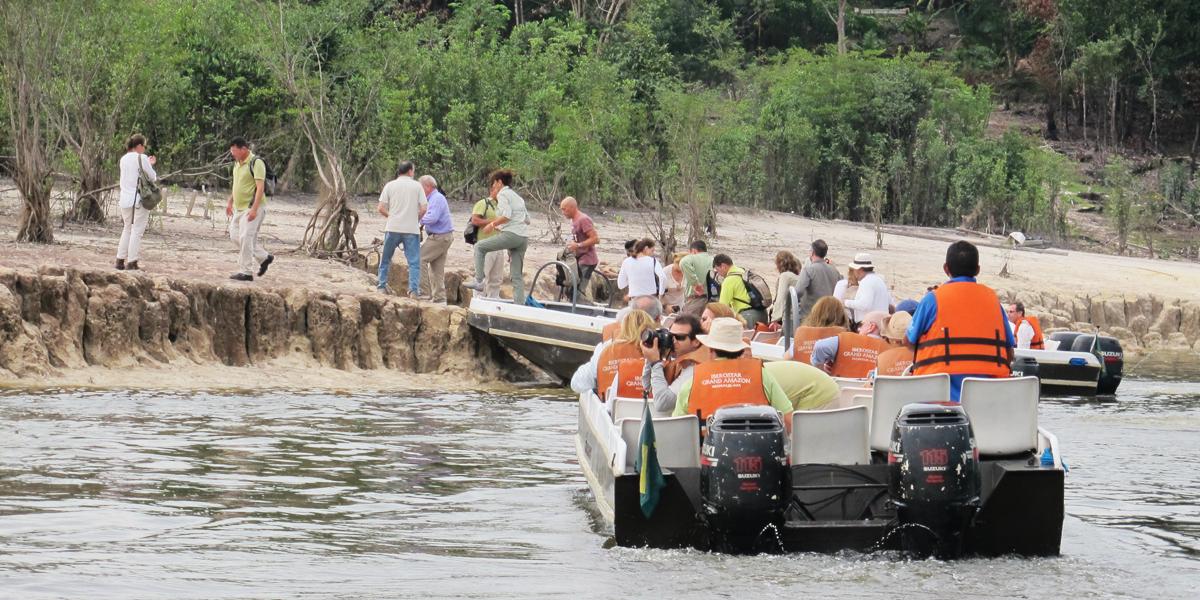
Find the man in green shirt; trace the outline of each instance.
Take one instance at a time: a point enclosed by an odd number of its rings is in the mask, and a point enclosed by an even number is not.
[[[719,302],[728,306],[745,321],[748,327],[753,327],[755,323],[761,323],[766,321],[766,316],[762,310],[752,309],[750,301],[750,295],[747,287],[745,270],[734,265],[730,256],[723,254],[719,254],[713,258],[713,268],[722,279],[719,298]]]
[[[504,274],[505,259],[505,252],[492,252],[485,255],[484,268],[484,284],[483,293],[484,297],[498,298]],[[485,198],[478,201],[473,207],[470,219],[471,223],[477,227],[477,243],[494,236],[499,232],[492,230],[485,231],[485,227],[493,222],[497,216],[496,212],[497,206],[496,202],[490,198]]]
[[[834,408],[840,397],[840,389],[836,381],[822,370],[811,365],[792,360],[780,360],[764,363],[764,370],[774,377],[787,396],[794,410],[818,410]]]
[[[251,152],[246,141],[241,137],[231,140],[230,153],[235,162],[232,171],[232,187],[225,214],[230,218],[228,233],[231,240],[239,249],[239,271],[229,278],[240,281],[253,281],[256,272],[259,277],[265,274],[274,257],[262,248],[257,239],[258,233],[265,216],[265,195],[266,163]]]
[[[684,301],[681,311],[682,313],[700,317],[708,300],[705,289],[707,274],[712,269],[713,258],[707,251],[707,247],[704,241],[698,240],[691,243],[689,247],[689,255],[682,258],[680,262],[680,268],[684,275]]]

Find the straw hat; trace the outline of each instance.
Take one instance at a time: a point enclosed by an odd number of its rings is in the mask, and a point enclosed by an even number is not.
[[[882,335],[893,340],[905,340],[908,329],[912,321],[912,317],[908,312],[902,311],[897,311],[886,320]]]
[[[717,350],[732,352],[740,351],[750,347],[743,339],[743,333],[742,324],[734,318],[723,317],[712,320],[710,327],[710,333],[698,335],[697,339],[705,346]]]
[[[853,269],[866,268],[874,268],[872,257],[869,253],[857,253],[851,263],[849,263],[848,267]]]

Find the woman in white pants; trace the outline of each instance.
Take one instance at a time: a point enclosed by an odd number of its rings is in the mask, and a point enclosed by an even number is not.
[[[144,157],[146,140],[140,133],[131,136],[127,142],[127,153],[119,160],[120,184],[119,208],[124,225],[117,251],[116,266],[117,270],[139,270],[138,262],[142,237],[147,226],[150,211],[141,206],[137,189],[140,174],[151,181],[157,181],[157,175],[153,167],[157,160],[154,156]]]

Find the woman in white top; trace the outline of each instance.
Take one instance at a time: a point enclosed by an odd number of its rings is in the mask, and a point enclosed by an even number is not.
[[[665,308],[665,312],[672,313],[677,312],[682,306],[684,298],[683,293],[684,275],[680,267],[681,258],[688,255],[683,253],[676,253],[673,258],[673,262],[664,269],[665,277],[665,292],[662,296],[661,300]]]
[[[661,266],[654,255],[655,243],[652,239],[644,238],[635,243],[633,250],[635,255],[625,259],[622,264],[618,276],[618,288],[627,289],[626,300],[632,300],[641,296],[651,296],[657,298],[665,292],[666,276]]]
[[[156,160],[155,156],[144,157],[146,138],[140,134],[134,134],[127,140],[127,153],[119,160],[119,209],[124,224],[116,255],[116,269],[121,270],[139,270],[139,261],[141,241],[147,225],[150,211],[141,206],[138,190],[139,175],[156,182],[157,176],[154,167]]]

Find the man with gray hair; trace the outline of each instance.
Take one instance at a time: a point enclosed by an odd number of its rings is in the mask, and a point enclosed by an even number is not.
[[[646,312],[657,324],[660,320],[662,315],[662,304],[655,296],[639,296],[633,300],[632,308]]]
[[[426,238],[420,247],[421,275],[420,288],[421,294],[436,303],[446,303],[446,295],[444,269],[449,249],[453,241],[453,226],[446,198],[437,188],[438,184],[433,176],[427,174],[420,177],[419,181],[428,201],[428,208],[420,222],[426,232]]]

